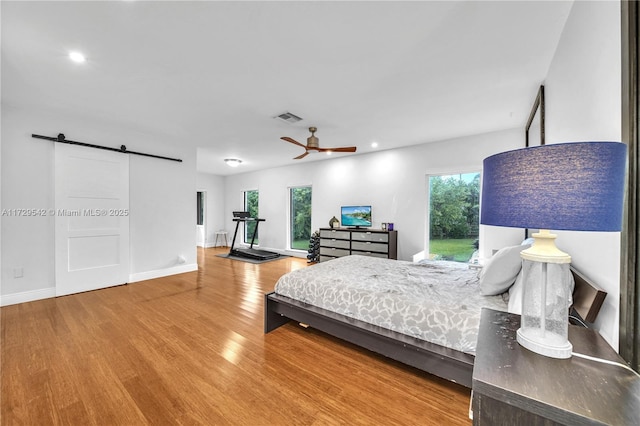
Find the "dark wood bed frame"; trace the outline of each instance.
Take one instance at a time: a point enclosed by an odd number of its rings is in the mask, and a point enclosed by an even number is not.
[[[426,372],[471,388],[474,356],[367,323],[280,295],[271,292],[265,295],[265,309],[264,332],[267,333],[285,324],[291,320],[303,324]],[[574,310],[582,320],[592,324],[595,319],[607,293],[572,268],[575,281],[574,300]]]

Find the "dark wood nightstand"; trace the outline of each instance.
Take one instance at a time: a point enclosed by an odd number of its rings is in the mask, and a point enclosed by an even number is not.
[[[574,356],[569,359],[554,359],[529,351],[516,342],[516,331],[520,326],[520,316],[483,308],[473,374],[472,395],[473,425],[554,425],[558,424],[583,425],[636,425],[640,424],[640,378],[632,372],[622,367],[585,359]],[[573,352],[617,362],[625,363],[596,331],[575,326],[569,326],[569,339],[573,345]]]

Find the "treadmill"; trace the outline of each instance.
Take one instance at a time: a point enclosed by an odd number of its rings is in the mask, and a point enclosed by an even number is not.
[[[250,213],[245,211],[233,211],[233,221],[236,222],[236,226],[229,254],[230,255],[256,260],[268,260],[276,258],[281,255],[278,253],[272,252],[265,250],[254,249],[253,246],[258,229],[259,222],[265,222],[265,219],[255,218],[250,217]],[[234,248],[237,235],[240,223],[245,223],[248,222],[257,222],[251,239],[250,248]]]

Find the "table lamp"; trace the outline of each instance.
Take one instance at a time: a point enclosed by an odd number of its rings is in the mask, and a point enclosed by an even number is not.
[[[540,230],[533,234],[534,241],[531,247],[522,251],[523,285],[521,326],[517,333],[517,342],[531,351],[553,358],[571,358],[572,346],[568,339],[568,312],[571,294],[570,256],[557,248],[555,244],[556,235],[549,230],[602,231],[620,231],[621,227],[626,165],[626,145],[618,142],[573,142],[532,147],[496,154],[485,159],[483,165],[481,209],[481,224]]]

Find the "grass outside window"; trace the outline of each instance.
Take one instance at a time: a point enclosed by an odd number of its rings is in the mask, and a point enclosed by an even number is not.
[[[471,258],[476,249],[477,240],[470,238],[465,238],[461,239],[432,239],[429,243],[430,258],[441,260],[450,260],[460,262],[468,262]]]

